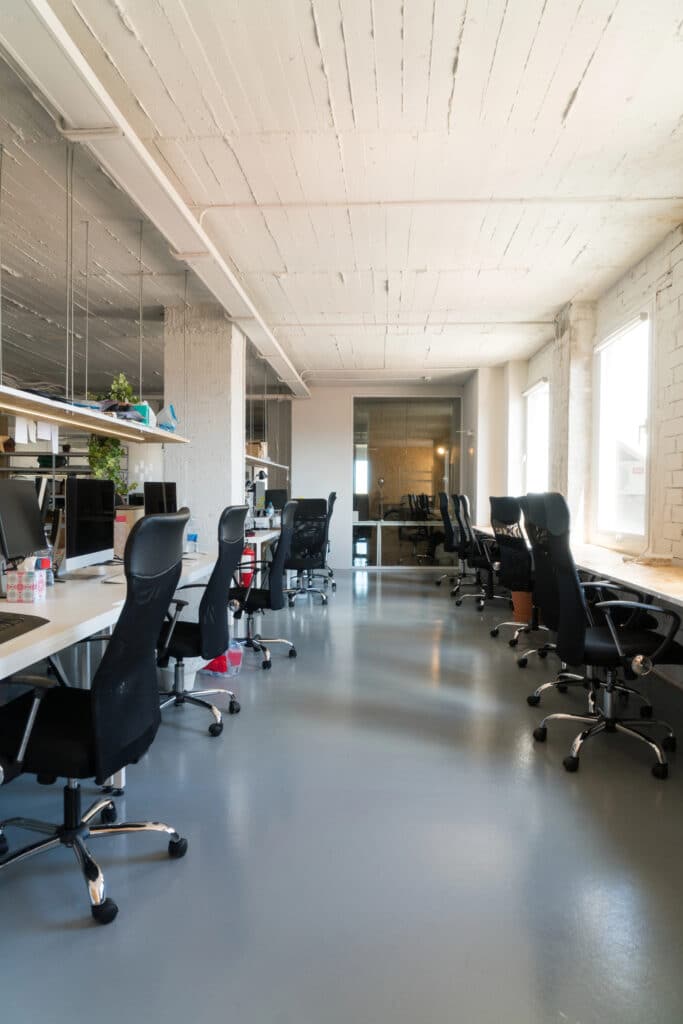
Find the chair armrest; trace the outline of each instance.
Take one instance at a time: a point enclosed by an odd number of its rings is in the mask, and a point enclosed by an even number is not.
[[[45,677],[32,675],[23,677],[15,677],[14,682],[30,685],[34,688],[33,700],[15,759],[8,765],[4,766],[0,763],[0,784],[1,786],[6,776],[13,777],[21,772],[27,748],[41,702],[48,690],[58,685],[55,681],[50,680]],[[11,776],[6,769],[12,769]]]
[[[681,625],[681,618],[676,612],[646,603],[626,601],[609,601],[597,603],[596,607],[604,612],[614,642],[618,652],[625,664],[629,661],[633,662],[633,658],[629,659],[624,653],[619,642],[619,630],[615,625],[612,617],[611,610],[617,608],[625,608],[640,612],[644,611],[668,617],[671,621],[667,633],[662,642],[653,653],[647,656],[653,665],[663,656],[673,640]]]
[[[40,675],[29,674],[27,675],[18,675],[11,678],[12,685],[20,685],[27,686],[43,690],[47,690],[59,686],[59,682],[48,677]]]
[[[633,595],[637,600],[639,606],[643,604],[645,600],[644,595],[640,592],[628,586],[615,583],[609,580],[591,581],[581,582],[581,586],[583,590],[610,591],[616,593]],[[624,622],[620,624],[620,628],[626,629],[634,627],[640,613],[643,609],[639,607],[638,610],[633,610]],[[599,607],[596,603],[595,607]],[[592,622],[592,617],[589,615]]]
[[[168,629],[161,648],[157,650],[157,664],[166,657],[175,628],[179,617],[183,609],[188,606],[188,602],[177,598],[173,598],[170,603],[175,608],[171,614],[170,609],[166,614],[166,620],[168,624]]]

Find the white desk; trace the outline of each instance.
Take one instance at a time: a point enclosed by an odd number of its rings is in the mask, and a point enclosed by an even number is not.
[[[0,680],[21,671],[33,664],[56,654],[75,643],[114,625],[118,619],[125,597],[125,580],[122,566],[112,566],[109,578],[116,577],[120,582],[102,583],[106,577],[66,581],[49,588],[45,601],[28,604],[0,601],[0,611],[39,616],[49,620],[46,624],[0,645]],[[183,560],[180,584],[198,582],[208,575],[215,562],[215,555],[199,554]]]
[[[624,561],[623,554],[606,548],[588,544],[572,544],[572,552],[578,568],[591,574],[637,590],[645,594],[676,605],[683,605],[683,567],[670,565],[645,565],[630,561]]]

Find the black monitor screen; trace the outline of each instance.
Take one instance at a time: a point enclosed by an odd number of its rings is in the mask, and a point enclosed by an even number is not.
[[[0,481],[0,544],[5,559],[12,560],[28,556],[46,547],[45,534],[41,519],[41,514],[35,487],[33,480],[4,479]]]
[[[288,498],[288,491],[284,489],[266,489],[265,494],[265,506],[268,507],[269,503],[272,503],[274,509],[282,510],[287,502]]]
[[[177,512],[176,482],[144,482],[144,498],[145,514],[147,515]]]
[[[113,482],[108,480],[88,479],[71,477],[67,480],[66,493],[66,558],[76,558],[114,548],[115,494]]]

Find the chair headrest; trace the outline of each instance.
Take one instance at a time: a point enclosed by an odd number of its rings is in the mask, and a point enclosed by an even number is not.
[[[131,576],[153,578],[164,574],[181,561],[185,527],[190,517],[190,509],[182,508],[176,512],[145,516],[136,522],[129,534],[124,554],[124,568],[126,576]]]
[[[569,533],[570,529],[570,514],[566,499],[559,493],[555,492],[551,492],[544,495],[544,499],[546,514],[546,526],[550,533],[556,536],[561,536]]]
[[[233,543],[240,540],[244,535],[244,525],[248,509],[246,505],[227,506],[220,515],[218,527],[218,542]]]
[[[506,525],[512,525],[519,522],[521,514],[521,505],[517,498],[508,496],[498,497],[490,496],[491,517],[497,521]]]

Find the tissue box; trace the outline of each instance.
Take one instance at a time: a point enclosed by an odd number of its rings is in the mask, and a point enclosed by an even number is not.
[[[46,574],[44,570],[33,570],[24,572],[11,571],[6,574],[6,582],[7,598],[8,602],[31,603],[44,599],[46,595]]]

